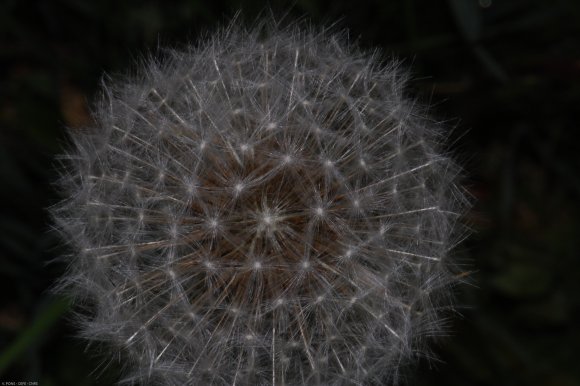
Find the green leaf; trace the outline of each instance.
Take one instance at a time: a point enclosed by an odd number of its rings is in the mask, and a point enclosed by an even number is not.
[[[29,327],[24,330],[9,347],[0,354],[0,376],[10,366],[48,330],[52,327],[57,320],[69,309],[70,303],[67,299],[59,298],[53,301],[43,312],[39,314]]]

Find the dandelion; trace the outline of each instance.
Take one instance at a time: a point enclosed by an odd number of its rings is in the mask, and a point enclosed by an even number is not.
[[[381,385],[396,381],[401,367],[422,350],[424,337],[440,331],[454,277],[446,256],[457,241],[456,222],[465,207],[464,195],[457,186],[457,165],[442,152],[443,130],[403,93],[407,76],[396,61],[385,62],[348,44],[345,35],[294,26],[286,28],[266,23],[249,31],[232,25],[198,45],[169,52],[163,60],[149,60],[139,76],[105,84],[101,100],[94,110],[94,127],[71,131],[72,149],[64,156],[67,166],[59,184],[67,198],[51,210],[59,228],[72,247],[69,268],[60,285],[77,300],[82,335],[117,350],[126,361],[125,382],[153,385]]]

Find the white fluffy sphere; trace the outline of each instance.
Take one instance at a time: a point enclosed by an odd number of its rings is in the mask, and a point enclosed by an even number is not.
[[[451,284],[455,281],[446,256],[457,240],[456,220],[465,207],[464,195],[456,185],[457,167],[441,150],[442,128],[403,94],[406,77],[395,61],[388,64],[347,44],[344,36],[308,29],[271,27],[248,31],[230,26],[196,47],[170,51],[164,60],[149,60],[141,75],[104,85],[104,96],[94,111],[95,127],[70,132],[74,146],[67,152],[68,165],[60,184],[67,197],[52,213],[73,250],[63,285],[78,301],[84,337],[110,344],[127,362],[126,381],[150,385],[381,385],[394,381],[401,365],[420,351],[423,336],[438,333]]]

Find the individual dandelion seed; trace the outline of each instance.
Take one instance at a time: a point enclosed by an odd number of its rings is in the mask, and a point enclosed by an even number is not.
[[[458,239],[456,221],[467,205],[457,181],[458,167],[442,151],[443,129],[402,93],[407,78],[396,61],[385,63],[376,55],[368,55],[347,42],[346,35],[296,26],[284,28],[267,21],[249,31],[232,25],[197,45],[169,52],[163,60],[150,60],[139,76],[107,83],[94,113],[94,127],[71,131],[72,148],[64,157],[68,164],[59,184],[67,198],[51,210],[58,227],[72,246],[69,270],[60,283],[79,304],[82,336],[107,344],[126,358],[126,382],[147,385],[380,385],[396,382],[401,367],[423,350],[423,337],[440,332],[452,284],[456,281],[446,257]]]

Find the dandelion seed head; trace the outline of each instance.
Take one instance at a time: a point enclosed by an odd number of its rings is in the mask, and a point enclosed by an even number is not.
[[[444,150],[445,133],[404,90],[407,76],[397,61],[383,61],[348,42],[344,33],[266,22],[249,31],[233,24],[204,41],[181,50],[169,50],[164,60],[150,60],[139,76],[107,82],[94,114],[94,127],[72,132],[67,167],[59,184],[67,198],[52,210],[56,223],[71,247],[70,268],[61,283],[82,307],[82,336],[106,343],[128,359],[126,382],[153,385],[313,385],[388,384],[396,382],[402,367],[423,350],[423,337],[439,332],[455,275],[447,255],[462,235],[457,220],[468,205],[457,182],[458,168]]]

